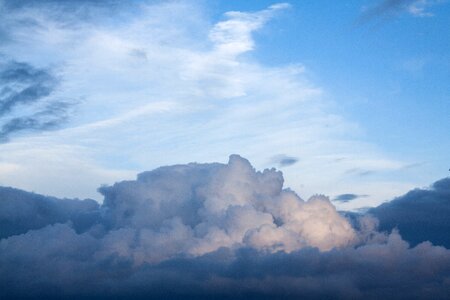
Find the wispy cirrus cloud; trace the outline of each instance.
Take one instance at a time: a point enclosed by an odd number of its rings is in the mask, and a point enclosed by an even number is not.
[[[20,132],[41,131],[56,128],[66,121],[69,109],[73,102],[51,97],[58,85],[60,80],[49,70],[41,68],[36,68],[27,63],[21,63],[4,59],[0,64],[0,83],[2,87],[0,91],[0,141],[4,142],[9,140],[10,136]]]
[[[252,52],[257,50],[254,34],[290,7],[286,4],[278,4],[253,12],[229,12],[214,21],[198,2],[146,2],[109,5],[85,2],[68,15],[68,7],[74,6],[65,2],[47,1],[5,9],[3,26],[12,38],[0,48],[4,56],[40,69],[57,70],[58,86],[46,99],[78,99],[63,129],[42,132],[38,135],[26,134],[22,127],[34,127],[38,130],[52,127],[55,115],[49,113],[48,120],[39,114],[40,122],[34,121],[34,111],[24,119],[14,120],[5,128],[17,131],[17,137],[0,149],[0,155],[7,157],[0,175],[0,181],[7,184],[62,196],[77,195],[99,199],[94,187],[131,171],[186,161],[221,161],[231,153],[238,152],[252,159],[258,167],[269,167],[273,153],[288,153],[290,157],[278,162],[286,166],[286,181],[289,186],[300,187],[310,196],[319,191],[334,195],[346,192],[334,190],[347,169],[371,170],[374,164],[380,174],[407,163],[392,160],[361,139],[361,127],[335,113],[324,101],[322,88],[309,79],[308,69],[300,63],[275,67],[270,67],[254,59]],[[383,184],[385,193],[391,196],[413,185],[402,183],[398,189],[370,178],[372,183],[358,182],[368,195],[374,203],[386,198],[372,187]],[[78,187],[83,193],[65,194],[72,186],[80,165],[85,165],[99,177],[80,182]],[[61,174],[61,187],[45,184],[35,171],[37,167],[47,174]],[[56,157],[65,157],[57,164],[49,163],[45,148]],[[332,157],[348,157],[346,161],[336,162],[332,170],[327,166]],[[361,181],[355,176],[347,176],[346,180]],[[292,159],[302,159],[302,166]],[[330,190],[324,191],[321,186],[327,186]]]
[[[348,193],[346,194],[341,194],[336,196],[333,200],[333,201],[342,202],[349,202],[356,199],[360,198],[364,198],[369,196],[367,195],[361,195]]]

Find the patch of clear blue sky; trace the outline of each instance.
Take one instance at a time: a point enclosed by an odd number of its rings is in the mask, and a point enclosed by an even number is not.
[[[434,172],[447,176],[450,160],[450,2],[445,2],[426,9],[434,15],[430,17],[417,17],[405,12],[389,17],[374,18],[363,24],[357,24],[363,8],[381,2],[373,1],[288,1],[293,7],[282,13],[256,34],[256,50],[251,55],[262,63],[274,66],[300,62],[305,65],[313,82],[325,90],[325,97],[331,101],[339,113],[361,125],[367,141],[372,142],[394,157],[411,159],[433,165]],[[218,20],[223,12],[231,10],[249,11],[263,9],[275,1],[232,1],[215,1],[211,8]]]

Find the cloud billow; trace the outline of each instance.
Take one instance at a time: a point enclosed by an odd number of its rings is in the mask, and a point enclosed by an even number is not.
[[[387,295],[391,298],[444,298],[450,290],[450,250],[425,242],[411,248],[395,229],[390,234],[376,231],[377,220],[369,216],[354,217],[355,227],[335,209],[325,196],[314,196],[306,202],[288,189],[283,189],[283,175],[274,169],[257,172],[248,161],[233,154],[227,164],[191,164],[170,166],[139,174],[136,180],[124,181],[98,189],[105,197],[101,206],[91,200],[56,199],[10,188],[0,188],[0,223],[2,227],[0,245],[0,295],[5,298],[105,298],[109,297],[143,299],[177,298],[190,299],[214,298],[221,299],[261,299],[277,297],[282,299],[357,298],[378,299]],[[444,181],[435,184],[434,189],[441,191],[449,184]]]

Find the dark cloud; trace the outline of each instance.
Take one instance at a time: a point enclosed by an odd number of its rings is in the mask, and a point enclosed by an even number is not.
[[[5,61],[0,64],[0,82],[1,86],[0,95],[0,142],[4,142],[8,140],[10,135],[23,131],[40,131],[55,128],[61,124],[67,119],[70,106],[73,105],[73,101],[57,99],[50,97],[57,87],[59,83],[59,79],[48,70],[44,69],[36,68],[26,63],[22,63],[11,61]]]
[[[431,241],[433,244],[440,245],[450,248],[450,178],[444,178],[434,183],[430,189],[416,189],[411,191],[404,195],[368,211],[380,220],[380,229],[388,231],[397,228],[405,239],[415,245],[424,241]]]
[[[365,195],[349,194],[342,194],[337,196],[332,200],[340,202],[349,202],[356,199],[366,197],[369,195]]]
[[[73,103],[56,101],[37,112],[27,116],[15,117],[4,122],[0,130],[0,142],[8,141],[9,136],[14,133],[22,131],[42,131],[57,128],[68,119],[67,111]]]
[[[124,181],[99,189],[106,198],[101,206],[90,200],[77,200],[57,199],[9,188],[0,188],[0,214],[2,239],[0,239],[0,298],[5,299],[31,298],[36,299],[299,299],[443,299],[450,293],[450,250],[427,242],[410,247],[398,232],[383,233],[376,230],[377,220],[372,217],[353,213],[346,216],[353,226],[338,214],[326,198],[317,196],[305,202],[291,191],[282,189],[282,174],[272,169],[258,172],[244,159],[232,155],[228,164],[193,164],[164,167],[140,174],[136,180]],[[448,180],[435,183],[431,192],[448,196]],[[330,240],[334,246],[325,247]],[[435,194],[425,198],[437,198]]]
[[[285,154],[281,154],[272,157],[271,161],[276,164],[280,167],[285,167],[293,165],[298,162],[298,158],[290,156],[284,155]]]
[[[23,297],[39,299],[45,298],[104,299],[110,297],[117,299],[288,299],[445,299],[450,291],[450,285],[447,279],[450,275],[450,251],[427,243],[411,248],[394,232],[385,241],[360,247],[322,252],[315,248],[309,248],[289,253],[282,252],[268,253],[249,248],[234,249],[224,248],[196,257],[183,257],[173,258],[159,263],[135,265],[136,263],[118,252],[108,257],[98,258],[102,247],[100,241],[87,234],[77,234],[66,225],[54,225],[0,242],[3,250],[0,258],[1,294],[6,299]],[[32,242],[34,251],[30,252],[29,247]]]
[[[9,237],[15,235],[23,234],[31,230],[40,229],[48,225],[59,223],[71,222],[73,227],[77,232],[81,232],[85,229],[90,227],[98,221],[99,215],[99,205],[93,200],[61,199],[41,195],[7,187],[0,187],[0,239]]]
[[[0,66],[0,82],[2,86],[0,93],[0,117],[8,113],[17,106],[36,102],[49,95],[55,88],[58,82],[56,78],[50,74],[48,70],[38,69],[24,63],[10,62]]]

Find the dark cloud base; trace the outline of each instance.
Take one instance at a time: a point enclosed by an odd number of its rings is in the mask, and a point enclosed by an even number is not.
[[[99,220],[99,206],[97,202],[93,200],[60,199],[27,192],[17,189],[6,187],[0,187],[0,239],[6,238],[12,236],[26,233],[31,230],[35,230],[40,229],[48,225],[70,222],[75,231],[81,233],[89,228]]]
[[[356,234],[356,242],[324,251],[309,245],[293,251],[276,250],[244,243],[221,247],[216,235],[193,235],[188,229],[202,222],[212,222],[207,229],[211,232],[217,232],[216,226],[224,225],[225,232],[232,237],[235,224],[246,223],[254,212],[247,206],[230,206],[224,215],[204,214],[208,197],[225,197],[223,201],[242,194],[260,201],[270,196],[281,202],[285,192],[279,190],[282,183],[281,173],[271,170],[256,173],[247,161],[233,155],[228,165],[216,164],[194,164],[165,167],[140,174],[136,181],[125,181],[100,190],[105,196],[104,204],[98,205],[94,200],[60,199],[34,194],[11,188],[0,188],[0,299],[446,299],[450,293],[450,249],[434,245],[437,235],[447,234],[450,182],[449,178],[438,181],[429,189],[417,189],[369,212],[379,218],[381,231],[376,230],[374,219],[368,215],[351,215]],[[197,254],[189,250],[199,242],[212,242],[220,247]],[[432,229],[423,236],[414,236],[413,229],[427,219]],[[320,212],[309,217],[321,222]],[[289,238],[283,235],[279,243],[290,242]],[[323,223],[318,222],[316,232],[320,231]],[[328,210],[328,206],[309,206],[314,207]],[[215,219],[225,217],[221,224]],[[244,218],[235,217],[245,213]]]
[[[24,265],[11,263],[7,266],[23,272],[14,272],[2,280],[1,289],[2,299],[22,298],[45,299],[104,299],[108,298],[119,299],[288,299],[308,298],[315,299],[445,299],[450,291],[450,255],[448,250],[425,243],[411,249],[395,233],[386,244],[375,247],[369,246],[332,251],[321,253],[318,249],[309,248],[288,254],[281,252],[270,254],[260,252],[253,249],[241,249],[237,250],[223,249],[195,258],[175,258],[155,265],[145,264],[137,268],[132,266],[132,262],[113,257],[106,261],[95,262],[86,258],[94,253],[79,253],[70,260],[66,258],[64,262],[56,257],[48,256],[41,263],[46,265]]]

